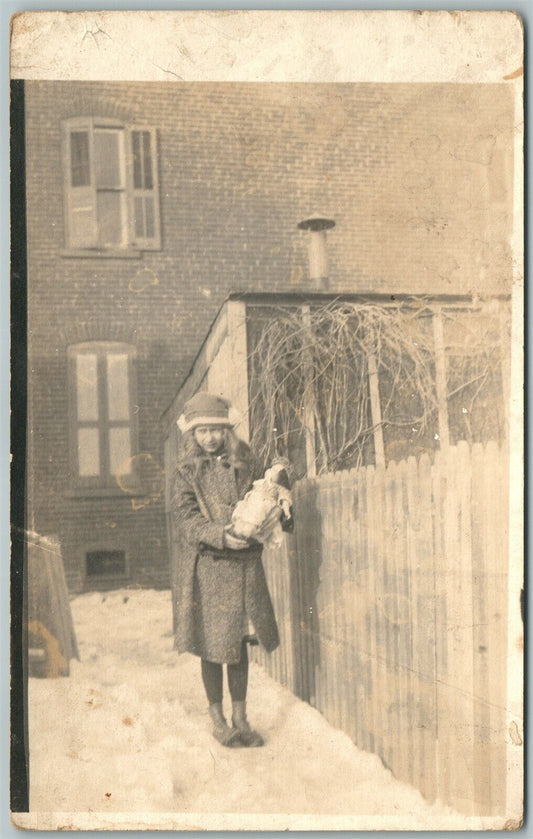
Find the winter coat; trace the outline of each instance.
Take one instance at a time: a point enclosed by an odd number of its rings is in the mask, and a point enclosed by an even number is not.
[[[181,652],[190,652],[210,661],[221,663],[239,663],[243,636],[248,634],[250,621],[259,640],[269,653],[279,645],[278,630],[261,559],[262,548],[257,543],[243,550],[232,550],[224,547],[223,538],[224,526],[229,523],[236,503],[250,489],[252,475],[244,462],[233,467],[226,454],[201,456],[198,472],[195,465],[187,464],[178,467],[174,484],[172,510],[181,545],[178,558],[176,647]]]

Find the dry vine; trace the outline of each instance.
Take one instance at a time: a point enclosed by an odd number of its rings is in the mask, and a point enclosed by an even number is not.
[[[334,301],[328,304],[309,306],[305,315],[301,307],[278,307],[262,324],[250,354],[252,446],[267,462],[277,456],[289,456],[295,447],[303,445],[305,425],[315,428],[315,446],[319,471],[334,471],[359,465],[373,460],[373,426],[369,390],[369,359],[373,358],[379,371],[379,381],[382,422],[391,440],[397,428],[401,437],[416,435],[417,439],[433,438],[437,413],[431,309],[422,301],[387,306],[365,303]],[[480,371],[480,382],[487,372]]]

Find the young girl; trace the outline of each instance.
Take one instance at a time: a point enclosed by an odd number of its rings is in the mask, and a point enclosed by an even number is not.
[[[231,534],[231,516],[236,504],[248,491],[257,475],[249,447],[234,434],[227,401],[201,391],[187,402],[178,425],[183,434],[183,453],[178,465],[173,494],[173,513],[182,545],[178,561],[176,646],[179,652],[189,652],[201,657],[201,671],[215,738],[225,746],[262,746],[264,741],[250,726],[246,717],[249,623],[265,649],[271,653],[279,644],[279,635],[261,559],[262,546],[253,538],[245,539]],[[227,664],[227,679],[232,702],[232,728],[227,724],[223,714],[223,664]]]

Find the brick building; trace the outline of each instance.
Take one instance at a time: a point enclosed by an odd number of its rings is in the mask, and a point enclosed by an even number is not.
[[[317,209],[337,222],[329,234],[330,292],[508,295],[511,284],[512,93],[503,85],[321,85],[176,83],[26,82],[25,94],[28,284],[28,526],[39,533],[59,536],[71,590],[129,584],[168,585],[168,559],[165,518],[162,414],[178,390],[222,301],[233,291],[299,292],[313,290],[307,276],[306,234],[296,224]]]

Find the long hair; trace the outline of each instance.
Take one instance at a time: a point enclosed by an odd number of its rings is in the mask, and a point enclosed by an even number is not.
[[[260,471],[259,466],[247,443],[238,437],[232,428],[225,428],[225,437],[221,451],[227,454],[228,460],[234,468],[248,471],[253,478],[258,477]],[[205,457],[205,453],[196,440],[193,429],[184,433],[181,438],[178,451],[178,469],[189,472],[193,477],[197,477],[203,461]]]

